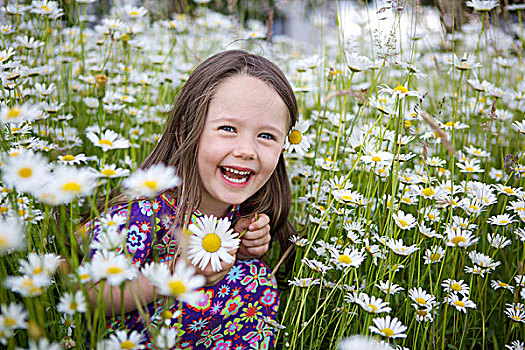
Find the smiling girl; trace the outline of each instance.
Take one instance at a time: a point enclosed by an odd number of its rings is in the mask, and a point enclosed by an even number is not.
[[[175,326],[183,331],[179,347],[184,348],[232,349],[265,348],[274,345],[273,329],[265,320],[275,319],[279,299],[276,282],[269,269],[259,258],[267,252],[272,236],[280,241],[281,253],[290,246],[289,238],[294,232],[288,218],[290,207],[290,187],[283,155],[285,139],[298,118],[298,107],[292,88],[281,70],[267,59],[241,51],[226,51],[213,56],[201,63],[190,76],[176,99],[164,132],[157,146],[140,166],[144,169],[160,163],[176,168],[182,180],[181,186],[167,191],[152,199],[139,199],[129,206],[125,203],[115,206],[111,212],[128,220],[120,226],[129,228],[125,249],[132,257],[133,264],[139,269],[152,260],[174,265],[182,258],[177,257],[173,234],[176,228],[185,228],[207,214],[220,218],[227,217],[234,223],[234,230],[239,233],[246,231],[242,236],[239,248],[229,252],[234,258],[232,263],[221,262],[223,270],[214,273],[209,263],[206,268],[196,270],[206,278],[206,286],[198,290],[201,299],[195,303],[182,303],[182,324]],[[153,285],[140,273],[121,294],[121,288],[105,287],[106,315],[112,314],[112,310],[125,310],[124,322],[127,329],[141,332],[146,346],[151,348],[151,341],[145,325],[152,324],[179,310],[178,300],[171,300],[168,310],[163,310],[162,299],[154,300]],[[140,314],[130,289],[134,290],[140,298],[150,319],[146,322]],[[95,241],[100,233],[100,220],[95,220],[87,226]],[[115,329],[122,320],[117,316],[108,326]],[[174,327],[178,318],[166,320]]]

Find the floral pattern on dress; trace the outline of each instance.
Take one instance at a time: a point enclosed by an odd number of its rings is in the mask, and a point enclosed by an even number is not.
[[[247,260],[236,260],[234,265],[225,277],[215,285],[203,287],[198,290],[199,298],[192,304],[184,303],[180,306],[178,300],[174,298],[168,300],[161,298],[147,305],[150,327],[153,332],[161,327],[166,314],[181,315],[168,320],[169,327],[179,329],[180,340],[177,346],[181,349],[206,349],[221,350],[266,349],[274,345],[274,328],[265,322],[262,318],[276,319],[279,297],[276,281],[268,267],[257,258]],[[171,227],[175,216],[176,202],[172,197],[165,193],[151,200],[139,199],[130,205],[124,204],[115,206],[111,212],[130,220],[119,228],[122,232],[127,232],[126,249],[131,255],[133,264],[139,268],[151,261],[165,262],[173,259],[178,251],[175,240],[171,239]],[[137,311],[131,311],[124,316],[124,323],[127,329],[141,332],[144,336],[144,345],[146,349],[154,349],[150,333],[146,331],[146,323]],[[98,219],[84,225],[85,232],[90,232],[90,240],[96,240],[103,230]],[[122,322],[120,315],[107,321],[108,330],[117,330]],[[240,211],[236,205],[228,216],[230,220],[234,220]],[[192,214],[191,222],[195,222],[202,214],[197,210]],[[89,256],[96,254],[94,248]]]

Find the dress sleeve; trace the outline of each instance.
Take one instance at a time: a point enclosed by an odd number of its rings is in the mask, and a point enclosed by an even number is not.
[[[125,254],[131,257],[133,265],[139,268],[146,262],[153,259],[154,253],[154,249],[156,253],[164,241],[170,242],[166,238],[170,225],[167,224],[171,218],[171,211],[168,205],[159,197],[152,200],[138,200],[134,202],[129,206],[125,204],[115,206],[106,216],[100,217],[89,223],[85,229],[90,235],[90,256],[91,258],[104,242],[104,231],[113,230],[119,235],[126,235],[121,240],[122,243],[116,249],[117,253]],[[115,225],[116,221],[119,225]]]

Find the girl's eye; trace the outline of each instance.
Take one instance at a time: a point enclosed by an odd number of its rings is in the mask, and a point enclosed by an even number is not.
[[[223,130],[227,132],[235,132],[235,128],[231,126],[221,126],[220,125],[219,130]]]
[[[271,140],[275,140],[276,139],[272,134],[268,133],[262,133],[258,136],[261,137],[265,139]]]

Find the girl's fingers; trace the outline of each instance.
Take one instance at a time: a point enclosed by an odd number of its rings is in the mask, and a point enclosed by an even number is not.
[[[270,231],[270,227],[267,225],[260,229],[252,231],[248,231],[242,236],[242,240],[254,240],[259,239],[265,236],[269,236]]]
[[[269,225],[270,220],[269,217],[265,214],[259,214],[257,220],[251,223],[248,228],[249,231],[254,231],[263,227]]]
[[[261,238],[255,239],[243,239],[241,244],[245,247],[253,247],[262,246],[267,244],[270,242],[271,238],[269,234],[265,234],[267,235],[263,235]]]

